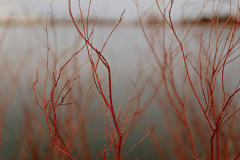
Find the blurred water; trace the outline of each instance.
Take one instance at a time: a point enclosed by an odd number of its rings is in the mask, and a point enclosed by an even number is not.
[[[12,101],[9,106],[3,106],[5,107],[9,107],[5,116],[2,145],[0,153],[3,159],[10,159],[19,155],[13,155],[20,146],[24,132],[22,132],[26,115],[24,107],[29,107],[35,111],[42,118],[43,122],[41,125],[45,126],[44,114],[34,102],[33,93],[31,86],[36,77],[36,70],[38,70],[40,78],[45,76],[46,72],[47,42],[47,36],[43,26],[28,25],[30,26],[10,26],[2,46],[0,55],[1,71],[2,76],[1,85],[6,91],[13,86],[12,83],[16,83],[18,89],[14,90]],[[141,71],[142,67],[138,60],[142,58],[142,54],[139,49],[138,43],[142,44],[141,47],[147,47],[140,27],[135,27],[120,25],[114,32],[107,43],[103,52],[104,55],[111,66],[114,102],[116,109],[125,96],[124,104],[128,100],[130,95],[134,92],[133,86],[130,82],[130,77],[134,80],[137,76],[137,72]],[[50,68],[53,66],[54,62],[58,61],[56,65],[57,72],[61,66],[72,54],[80,49],[84,43],[83,42],[73,25],[68,25],[50,26],[48,27],[49,47],[51,47],[49,60]],[[113,25],[100,25],[95,28],[93,36],[93,46],[100,50],[114,27]],[[68,69],[71,71],[71,67],[76,67],[85,62],[88,58],[86,48],[78,54],[72,64],[70,64]],[[86,64],[80,71],[82,81],[88,81],[91,76],[90,64]],[[94,149],[102,150],[104,142],[104,138],[90,142],[90,147],[95,155]],[[139,135],[135,135],[140,131],[136,130],[133,134],[132,141],[127,143],[127,148],[131,148],[142,136],[142,131]],[[1,89],[2,98],[9,96]],[[94,110],[98,104],[97,99],[92,105]],[[150,145],[149,143],[145,144],[143,143],[138,146],[146,147]],[[141,155],[136,149],[135,153],[136,157]],[[87,84],[82,94],[86,93],[88,85]],[[0,29],[0,33],[4,30],[3,25]],[[142,157],[146,157],[147,153],[143,153]],[[20,75],[18,79],[14,76]],[[40,87],[43,83],[39,82]],[[19,69],[23,66],[23,70]],[[129,151],[127,149],[123,152]],[[105,76],[107,75],[105,71]]]
[[[12,96],[14,97],[7,112],[4,124],[3,141],[3,145],[0,154],[4,154],[5,158],[10,158],[16,144],[15,140],[21,137],[24,118],[22,108],[25,104],[21,96],[25,95],[25,102],[29,102],[28,107],[35,107],[38,114],[43,116],[43,113],[35,103],[31,86],[36,76],[37,68],[43,84],[46,72],[47,38],[44,26],[36,25],[30,25],[28,26],[10,26],[0,52],[1,73],[1,94],[4,99],[9,96],[6,92],[12,93],[9,88],[13,88],[15,83],[18,87]],[[117,109],[123,99],[123,107],[131,97],[132,94],[136,94],[136,90],[131,82],[130,78],[135,82],[140,71],[144,70],[143,77],[146,79],[151,73],[151,65],[156,66],[156,62],[153,56],[149,56],[152,51],[144,35],[140,26],[131,26],[126,24],[120,25],[113,33],[105,47],[103,53],[111,67],[112,77],[114,105]],[[48,26],[50,54],[49,62],[51,70],[57,72],[70,56],[81,48],[84,43],[74,26],[70,25],[64,25]],[[155,123],[161,124],[161,113],[155,109],[163,104],[157,103],[152,103],[145,117],[142,114],[138,121],[141,127],[133,130],[128,138],[123,152],[127,152],[142,136],[147,127],[151,126]],[[166,30],[165,35],[155,32],[154,28],[150,28],[147,32],[150,40],[156,38],[154,48],[159,55],[160,62],[164,57],[160,56],[163,52],[160,43],[163,38],[167,45],[176,48],[179,44],[172,40],[170,29]],[[97,25],[94,30],[92,42],[94,47],[100,50],[114,27],[114,25]],[[154,159],[158,159],[152,145],[149,140],[144,140],[137,148],[133,150],[129,157],[144,159],[149,158]],[[200,30],[204,26],[198,25],[193,29],[193,33],[187,36],[191,41],[185,46],[194,59],[198,62],[197,56],[199,49],[199,37],[194,35],[196,31]],[[93,84],[91,74],[90,66],[88,63],[80,69],[80,73],[83,91],[75,91],[76,94],[84,95],[89,87],[86,82]],[[182,72],[183,64],[181,64],[182,58],[180,53],[175,60],[178,67],[173,71],[176,72],[176,82],[181,92],[185,72]],[[77,55],[72,64],[67,67],[70,73],[82,64],[88,59],[86,48]],[[145,103],[155,87],[153,81],[148,89],[145,90],[141,100],[141,104]],[[104,140],[103,138],[90,142],[90,148],[93,150],[97,148],[102,151]],[[91,113],[100,103],[97,97],[91,104]],[[185,33],[186,27],[180,27],[177,32],[180,37]],[[238,81],[233,78],[230,81],[233,88]],[[158,82],[159,76],[154,74],[152,79]],[[206,39],[210,34],[207,30],[202,39]],[[164,91],[159,93],[163,95],[163,100],[166,95]],[[79,102],[79,106],[85,104],[85,102]],[[0,26],[0,33],[5,29]],[[222,33],[226,38],[227,31]],[[237,70],[230,70],[233,74]],[[107,76],[105,71],[102,76]],[[53,68],[55,62],[57,62],[55,68]],[[89,30],[94,27],[90,25]],[[44,120],[42,125],[46,125]],[[104,130],[101,130],[102,136]],[[23,70],[19,69],[23,66]],[[83,26],[79,25],[80,29]],[[92,126],[97,126],[97,123]],[[18,79],[16,75],[20,76]]]

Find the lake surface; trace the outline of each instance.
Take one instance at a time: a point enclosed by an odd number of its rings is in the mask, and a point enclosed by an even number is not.
[[[31,85],[36,78],[36,72],[38,69],[39,77],[39,95],[43,95],[43,85],[46,74],[47,40],[46,32],[43,25],[31,25],[27,26],[10,26],[9,30],[1,26],[0,33],[6,33],[0,53],[1,94],[2,108],[6,113],[4,121],[2,144],[0,154],[0,158],[9,159],[20,158],[20,155],[12,155],[20,152],[15,146],[21,145],[20,141],[24,138],[22,130],[26,125],[26,116],[28,112],[25,108],[31,108],[32,113],[37,114],[42,121],[39,125],[46,129],[43,113],[36,104]],[[128,102],[136,92],[135,86],[140,90],[141,86],[152,72],[152,67],[157,65],[154,56],[150,56],[151,49],[142,31],[141,27],[136,25],[120,24],[118,28],[115,30],[107,43],[103,53],[111,67],[112,77],[114,104],[117,111],[119,106],[127,106]],[[84,43],[73,25],[57,25],[54,27],[49,24],[48,28],[49,44],[50,49],[49,60],[49,68],[57,74],[61,66],[68,60],[70,56],[81,48]],[[154,125],[155,123],[160,124],[162,120],[160,111],[155,109],[162,104],[157,100],[152,102],[148,108],[146,113],[140,116],[135,125],[127,140],[122,153],[126,152],[141,139],[146,132],[146,128]],[[148,137],[142,142],[132,151],[126,159],[147,159],[159,159]],[[79,70],[80,80],[76,85],[74,93],[84,95],[88,90],[90,85],[94,85],[91,75],[91,68],[88,62]],[[176,48],[179,44],[172,40],[170,29],[166,30],[165,34],[155,32],[157,25],[147,31],[150,40],[155,39],[155,48],[157,52],[162,53],[160,42],[164,37],[167,45]],[[100,50],[111,31],[115,25],[96,25],[92,39],[93,46]],[[96,133],[91,130],[89,139],[94,138],[89,143],[92,154],[96,159],[97,155],[94,149],[103,152],[104,137],[96,138],[99,135],[104,136],[104,131],[102,128]],[[88,97],[85,99],[77,104],[83,106],[89,102],[89,109],[85,113],[93,113],[100,105],[104,106],[101,99],[95,89],[91,95],[97,99]],[[199,36],[193,35],[203,27],[202,25],[197,25],[186,39],[192,40],[187,45],[190,55],[198,54],[199,40]],[[141,106],[147,102],[153,91],[159,78],[158,74],[154,72],[152,79],[146,86],[141,98]],[[67,66],[67,70],[72,73],[88,59],[86,48],[83,51],[78,54],[71,64]],[[181,87],[184,80],[183,75],[182,54],[178,54],[175,62],[178,67],[175,71],[177,83]],[[93,128],[98,126],[97,122],[91,122],[94,120],[104,121],[104,116],[99,115],[98,119],[94,117],[90,120],[88,128]],[[106,79],[107,73],[101,69],[102,84]],[[179,36],[184,35],[186,28],[180,27],[178,31]],[[138,75],[142,81],[139,85],[134,86],[131,81],[136,82]],[[65,109],[60,109],[58,114],[64,116],[68,115]],[[231,82],[233,88],[238,81],[233,78]],[[167,93],[162,90],[159,95],[163,94],[163,100]],[[208,36],[208,30],[203,36],[203,39]],[[230,73],[236,73],[238,69],[233,69]],[[162,132],[162,126],[155,127]],[[159,55],[160,62],[164,58]],[[100,113],[104,115],[104,110]],[[167,138],[167,133],[163,133]],[[89,30],[93,27],[90,25]],[[143,75],[139,76],[142,71]],[[227,34],[227,31],[222,33]],[[52,87],[50,82],[49,87]],[[133,107],[137,106],[134,103]],[[44,152],[43,150],[38,152]]]
[[[42,121],[41,125],[46,126],[42,111],[36,106],[31,85],[36,78],[36,69],[39,73],[39,77],[46,75],[46,63],[47,51],[46,46],[47,36],[43,26],[35,25],[37,26],[12,26],[8,29],[0,26],[0,33],[7,33],[2,45],[0,57],[1,69],[1,91],[2,99],[6,98],[10,96],[11,102],[5,101],[3,106],[6,112],[5,117],[3,131],[2,145],[0,153],[1,157],[5,159],[12,159],[16,158],[20,159],[20,148],[22,139],[25,139],[23,130],[26,119],[25,106],[25,102],[28,102],[27,107],[33,108],[34,113],[41,117]],[[120,25],[114,32],[107,43],[103,53],[111,67],[113,86],[114,103],[117,109],[124,96],[127,102],[129,96],[134,92],[134,87],[130,81],[130,77],[134,80],[143,68],[139,68],[139,59],[142,59],[141,49],[138,45],[141,44],[141,48],[147,47],[140,27],[132,26]],[[50,68],[57,61],[56,67],[57,73],[59,67],[75,52],[82,48],[83,42],[73,25],[60,25],[53,28],[50,24],[48,30],[50,53],[49,60]],[[107,26],[101,25],[95,28],[93,38],[93,45],[100,50],[114,26],[110,25]],[[86,50],[82,50],[76,57],[74,61],[74,65],[70,64],[68,69],[71,71],[71,67],[84,63],[88,58]],[[90,64],[86,64],[80,69],[81,81],[86,82],[91,78]],[[103,150],[104,138],[90,142],[90,147],[94,156],[97,156],[93,149]],[[132,133],[132,142],[126,143],[127,147],[123,151],[127,152],[127,148],[131,148],[142,136],[142,131],[137,137],[138,129]],[[144,149],[151,144],[144,142],[139,145],[139,149]],[[132,151],[133,157],[141,155],[138,150]],[[91,106],[93,107],[99,104],[96,99]],[[146,157],[148,151],[141,156]],[[88,85],[84,88],[87,92]],[[18,151],[18,155],[13,155]],[[102,131],[100,133],[105,134]]]

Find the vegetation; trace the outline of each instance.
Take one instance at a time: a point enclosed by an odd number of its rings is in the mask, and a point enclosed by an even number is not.
[[[174,0],[160,4],[157,0],[147,10],[141,11],[139,1],[133,1],[138,9],[139,25],[149,48],[137,47],[138,51],[139,71],[130,77],[121,77],[128,79],[133,90],[129,87],[125,97],[119,97],[119,91],[114,88],[116,81],[113,80],[113,70],[114,64],[110,64],[105,52],[107,44],[118,28],[124,17],[125,9],[120,16],[118,21],[100,47],[95,47],[95,35],[97,24],[97,17],[93,25],[89,23],[89,19],[91,11],[91,0],[89,1],[88,14],[84,18],[80,1],[78,1],[81,24],[77,23],[72,13],[71,0],[68,0],[69,13],[78,37],[73,46],[58,54],[57,31],[52,14],[50,11],[51,20],[49,25],[48,14],[44,28],[46,36],[44,40],[39,36],[46,49],[43,57],[39,56],[36,65],[32,58],[31,51],[14,59],[14,67],[11,59],[2,55],[0,72],[1,78],[0,135],[0,159],[105,159],[166,159],[238,159],[240,154],[238,122],[239,118],[239,87],[240,81],[238,77],[240,39],[239,34],[239,5],[235,4],[237,11],[233,17],[230,13],[228,18],[221,19],[221,24],[218,16],[221,9],[221,1],[214,1],[217,5],[213,7],[211,18],[207,19],[206,23],[199,25],[202,13],[209,1],[204,1],[196,18],[192,23],[187,23],[184,13],[178,22],[173,22],[172,15],[174,4]],[[19,110],[23,118],[13,125],[16,137],[11,136],[8,126],[14,119],[15,115],[10,116],[11,110]],[[6,22],[0,38],[1,48],[11,24],[11,18]],[[26,68],[36,71],[35,77],[31,74],[24,73]],[[151,142],[151,147],[140,146],[146,141]],[[229,0],[229,9],[232,14],[233,3]],[[141,126],[144,130],[144,134],[138,132]],[[135,150],[139,150],[139,155],[132,154]],[[140,157],[140,151],[146,155],[146,157]],[[52,33],[55,42],[50,41]],[[21,75],[28,75],[22,80]],[[116,103],[118,99],[122,99],[120,103]],[[85,53],[87,59],[82,58]]]

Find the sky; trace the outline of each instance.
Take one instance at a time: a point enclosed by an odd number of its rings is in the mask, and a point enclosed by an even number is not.
[[[53,12],[55,18],[60,19],[65,18],[69,18],[68,5],[68,0],[0,0],[0,16],[6,16],[10,13],[14,13],[14,15],[23,15],[27,12],[34,16],[41,16],[44,18],[51,9],[50,4],[52,3]],[[98,15],[98,19],[118,19],[122,13],[124,9],[126,10],[124,16],[125,19],[130,20],[134,20],[138,19],[137,7],[133,0],[92,0],[91,11],[91,15],[92,19]],[[172,16],[175,21],[180,18],[184,9],[186,15],[190,15],[194,17],[200,10],[202,4],[208,0],[175,0],[174,2]],[[138,0],[139,7],[141,12],[148,9],[153,3],[156,4],[155,0]],[[72,0],[72,10],[73,14],[77,16],[79,15],[78,4],[77,0]],[[222,0],[222,13],[229,13],[229,0]],[[83,12],[86,16],[89,0],[81,0],[81,4]],[[212,9],[213,0],[209,1],[204,11],[205,14],[210,14]],[[236,5],[240,0],[232,0],[232,5],[234,9],[233,14],[236,10]],[[153,7],[149,10],[158,12],[156,5],[153,5]],[[164,5],[162,3],[164,0],[159,0],[162,9]],[[165,6],[167,5],[167,0],[165,0]],[[216,4],[217,2],[220,0],[216,0]]]

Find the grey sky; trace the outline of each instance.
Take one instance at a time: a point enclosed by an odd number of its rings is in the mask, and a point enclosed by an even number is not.
[[[125,7],[126,11],[124,15],[125,19],[130,20],[137,19],[138,15],[137,14],[137,8],[133,1],[134,0],[92,0],[91,15],[92,17],[96,17],[97,14],[100,19],[104,18],[111,19],[115,19],[119,18]],[[7,15],[11,12],[13,12],[17,15],[21,15],[27,11],[34,15],[40,15],[45,17],[50,10],[50,6],[51,0],[0,0],[0,12],[1,16]],[[185,15],[197,15],[203,2],[207,1],[205,0],[175,0],[173,8],[172,17],[176,20],[180,17],[182,13],[182,9],[186,11]],[[53,3],[53,11],[55,18],[69,18],[68,7],[68,0],[55,0]],[[140,9],[145,10],[150,6],[155,3],[155,0],[138,0]],[[72,10],[75,16],[79,15],[78,4],[78,0],[72,0]],[[89,0],[81,0],[82,9],[84,14],[86,15],[88,6]],[[229,12],[229,7],[228,7],[229,0],[223,0],[222,10],[225,14]],[[209,2],[207,6],[204,11],[207,15],[211,10],[212,2]],[[236,6],[239,0],[232,0],[232,6]],[[151,10],[157,10],[156,5]],[[159,3],[162,5],[163,0],[159,0]],[[189,3],[183,7],[186,1]],[[164,0],[166,4],[169,0]],[[233,7],[234,11],[238,7]]]

